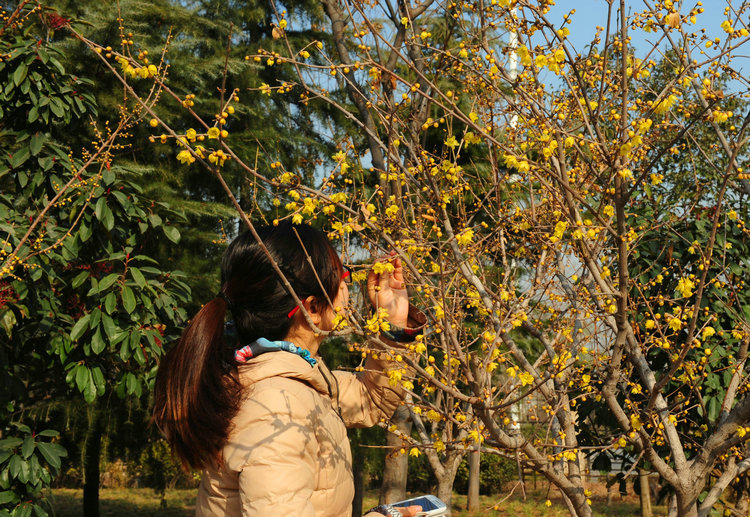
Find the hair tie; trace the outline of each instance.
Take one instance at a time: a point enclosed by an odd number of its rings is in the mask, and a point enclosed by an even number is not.
[[[221,291],[220,291],[216,294],[215,298],[220,298],[225,301],[228,310],[233,311],[234,307],[234,305],[228,297]]]

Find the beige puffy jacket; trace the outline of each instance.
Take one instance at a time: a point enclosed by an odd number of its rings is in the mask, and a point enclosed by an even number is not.
[[[331,372],[319,358],[313,367],[300,356],[284,351],[260,354],[239,368],[240,380],[245,389],[242,404],[232,423],[232,431],[223,452],[224,463],[223,468],[203,471],[196,509],[197,516],[249,517],[350,517],[354,493],[351,451],[345,427],[368,427],[392,415],[403,396],[402,389],[390,387],[386,374],[381,373],[385,364],[369,358],[364,371],[357,374],[340,371]],[[367,517],[375,517],[381,514],[369,513]]]

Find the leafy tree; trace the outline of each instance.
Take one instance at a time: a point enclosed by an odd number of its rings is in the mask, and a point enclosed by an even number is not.
[[[290,73],[290,66],[272,70],[245,58],[263,44],[274,50],[282,50],[283,41],[274,39],[271,32],[278,29],[278,17],[262,2],[229,2],[217,0],[182,2],[163,0],[155,2],[126,1],[117,3],[82,1],[53,0],[45,3],[71,19],[71,25],[88,38],[109,48],[163,69],[176,96],[155,106],[153,115],[146,114],[136,105],[129,104],[120,84],[91,50],[64,30],[57,30],[53,36],[65,49],[67,66],[78,74],[95,73],[98,78],[95,92],[103,119],[117,119],[121,109],[132,109],[134,114],[150,122],[155,117],[184,134],[191,128],[203,131],[194,115],[184,108],[189,105],[196,113],[211,113],[224,120],[222,128],[228,130],[227,140],[241,159],[257,168],[267,170],[280,160],[293,165],[308,180],[312,178],[322,157],[330,154],[318,134],[318,128],[327,117],[314,108],[315,102],[286,95],[246,97],[245,93],[269,82],[276,90]],[[189,284],[198,297],[186,308],[191,314],[214,292],[218,281],[217,267],[224,245],[239,231],[236,215],[219,184],[203,173],[174,159],[181,149],[172,137],[163,141],[164,128],[157,123],[155,127],[144,124],[134,127],[127,147],[118,152],[118,162],[138,172],[137,181],[145,195],[180,209],[185,215],[184,222],[175,221],[182,235],[181,246],[176,250],[157,245],[149,254],[186,272]],[[254,185],[232,160],[225,165],[225,177],[244,210],[261,216],[269,207],[270,197],[266,190]],[[320,16],[315,2],[296,2],[288,9],[315,20]],[[238,95],[249,101],[233,105],[227,113],[217,92],[223,89],[228,93],[238,88]],[[315,30],[288,34],[293,40],[324,37]]]
[[[191,293],[181,273],[162,268],[142,250],[165,237],[178,242],[180,234],[169,219],[178,217],[163,204],[150,201],[131,178],[134,172],[113,162],[113,152],[133,120],[126,116],[110,131],[96,120],[97,108],[90,90],[92,81],[67,73],[58,47],[39,38],[29,19],[42,14],[51,26],[65,25],[66,20],[43,13],[38,7],[21,7],[6,15],[0,34],[0,84],[4,85],[0,97],[0,138],[6,151],[0,160],[0,176],[5,186],[0,196],[0,230],[3,244],[0,269],[2,291],[0,349],[2,379],[0,428],[4,436],[0,465],[3,509],[14,515],[28,515],[33,506],[38,515],[45,515],[37,502],[40,492],[60,465],[62,448],[39,437],[54,438],[55,431],[34,432],[33,423],[23,423],[30,411],[60,398],[81,397],[90,404],[110,390],[121,397],[141,394],[151,381],[155,359],[162,353],[162,343],[175,338],[177,327],[184,319],[184,305]],[[87,491],[87,515],[98,514],[98,476]],[[86,134],[93,143],[81,148],[77,136]]]

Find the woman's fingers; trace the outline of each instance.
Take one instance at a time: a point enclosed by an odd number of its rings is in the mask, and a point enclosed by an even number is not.
[[[421,511],[422,507],[417,505],[413,505],[408,507],[396,507],[401,513],[403,517],[412,517],[417,515],[417,513]]]
[[[392,273],[388,273],[390,277],[389,279],[391,288],[396,289],[404,289],[404,283],[403,268],[400,257],[396,257],[391,261],[394,267],[394,271]]]

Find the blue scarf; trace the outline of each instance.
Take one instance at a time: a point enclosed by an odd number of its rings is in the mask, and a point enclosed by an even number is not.
[[[282,350],[298,355],[304,359],[312,366],[316,366],[317,360],[311,356],[309,350],[299,347],[290,342],[284,341],[271,341],[265,338],[258,338],[256,341],[239,349],[235,350],[234,357],[235,361],[239,363],[244,363],[257,356],[264,353]]]

